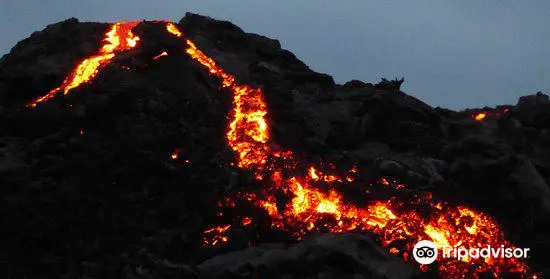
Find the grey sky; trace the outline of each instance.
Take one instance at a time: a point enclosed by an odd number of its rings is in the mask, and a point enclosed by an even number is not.
[[[231,21],[247,31],[279,39],[284,47],[292,51],[314,70],[331,74],[339,84],[354,78],[376,83],[381,78],[405,77],[404,91],[432,105],[458,109],[466,107],[514,103],[519,96],[540,91],[550,93],[550,1],[546,0],[473,0],[445,1],[441,0],[363,1],[342,0],[334,1],[280,0],[276,1],[228,0],[211,1],[203,0],[192,1],[176,0],[163,1],[75,0],[0,0],[0,53],[4,54],[20,40],[52,23],[74,16],[83,21],[116,21],[146,19],[165,19],[177,21],[188,11],[195,12]]]

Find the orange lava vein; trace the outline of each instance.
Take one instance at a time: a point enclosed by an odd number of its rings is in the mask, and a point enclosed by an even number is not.
[[[155,60],[159,59],[159,58],[164,56],[168,56],[168,53],[167,52],[163,52],[158,55],[154,57],[153,56],[153,60]]]
[[[234,77],[228,74],[209,57],[199,50],[192,41],[186,39],[187,47],[186,52],[194,59],[207,68],[211,74],[221,79],[223,87],[227,88],[233,92],[233,110],[230,117],[231,121],[229,127],[226,137],[232,150],[236,152],[238,156],[238,166],[244,168],[250,169],[254,171],[258,174],[263,170],[267,162],[267,158],[271,151],[270,144],[267,143],[270,139],[269,129],[266,118],[267,112],[267,106],[263,97],[263,93],[260,89],[252,88],[246,85],[237,84]]]
[[[104,44],[99,51],[99,53],[83,60],[78,65],[64,80],[61,85],[51,90],[45,95],[38,98],[27,105],[34,108],[39,103],[44,102],[52,98],[61,90],[65,96],[71,90],[79,86],[84,83],[88,82],[96,76],[100,68],[108,64],[116,54],[135,47],[140,39],[139,37],[134,35],[131,30],[139,23],[137,22],[122,22],[118,23],[112,24],[109,30],[105,35]]]

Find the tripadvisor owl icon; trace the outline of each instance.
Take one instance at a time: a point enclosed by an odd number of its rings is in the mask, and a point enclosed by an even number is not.
[[[427,240],[423,240],[421,241],[420,241],[414,246],[413,251],[413,256],[416,261],[421,264],[427,265],[433,263],[436,259],[437,258],[438,250],[436,246],[433,242]]]

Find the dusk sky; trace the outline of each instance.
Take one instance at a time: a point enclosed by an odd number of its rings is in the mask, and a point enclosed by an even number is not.
[[[541,91],[550,93],[550,0],[519,1],[515,0],[413,1],[305,1],[286,0],[272,1],[187,1],[181,0],[159,1],[144,1],[90,0],[86,1],[54,0],[47,1],[31,0],[0,0],[0,35],[0,54],[5,54],[19,41],[29,36],[33,31],[42,30],[45,26],[74,16],[82,21],[96,21],[107,22],[146,19],[164,19],[178,21],[189,11],[233,22],[247,32],[257,33],[280,40],[283,47],[293,52],[314,70],[332,75],[339,84],[355,78],[376,83],[382,76],[389,79],[404,77],[403,91],[431,105],[456,109],[502,104],[515,104],[519,96]]]

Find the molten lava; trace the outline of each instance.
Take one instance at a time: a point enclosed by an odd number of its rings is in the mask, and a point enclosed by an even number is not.
[[[96,76],[100,68],[108,64],[116,54],[135,47],[140,39],[131,32],[132,28],[136,26],[139,22],[124,22],[122,23],[116,23],[111,26],[104,39],[105,43],[101,48],[99,53],[83,60],[78,65],[62,83],[61,85],[49,91],[47,94],[36,99],[29,104],[30,107],[36,107],[37,104],[48,100],[52,98],[61,90],[65,96],[68,92],[84,83],[88,82]]]
[[[476,121],[480,121],[486,118],[487,114],[482,112],[483,113],[479,113],[474,116],[474,118]]]
[[[182,37],[183,35],[176,26],[172,23],[167,23],[166,28],[167,31],[172,34],[176,36],[177,37]]]
[[[488,117],[499,117],[509,112],[509,108],[505,108],[503,109],[490,109],[482,111],[472,115],[471,116],[474,120],[478,121],[482,121],[488,119]]]
[[[171,157],[173,160],[177,160],[179,157],[179,155],[180,149],[178,148],[171,153]]]
[[[235,83],[235,78],[225,72],[222,68],[218,67],[214,61],[197,48],[195,44],[187,39],[187,47],[186,51],[190,56],[208,69],[211,74],[221,79],[223,87],[229,88],[233,93],[233,110],[230,117],[231,120],[227,134],[227,138],[229,145],[238,155],[238,166],[244,168],[251,169],[259,176],[267,162],[271,150],[269,142],[269,131],[266,119],[267,111],[267,106],[263,98],[263,93],[260,89],[256,89]]]
[[[168,53],[167,52],[163,52],[158,55],[154,57],[153,56],[153,60],[155,60],[159,59],[159,58],[164,56],[168,56]]]
[[[299,240],[312,232],[362,232],[369,231],[375,233],[382,245],[392,253],[412,262],[411,252],[415,243],[421,240],[431,240],[438,246],[459,246],[467,249],[484,245],[513,247],[505,238],[503,232],[495,221],[484,214],[463,206],[457,206],[433,200],[431,193],[408,194],[403,184],[382,179],[379,183],[394,197],[384,200],[364,199],[363,204],[349,201],[338,189],[351,186],[360,174],[355,166],[345,173],[340,173],[324,164],[309,164],[297,159],[293,152],[283,150],[271,140],[267,106],[262,90],[237,83],[235,77],[229,74],[187,38],[185,51],[189,56],[207,69],[210,74],[220,79],[222,88],[231,92],[233,97],[226,137],[229,146],[236,154],[238,167],[249,170],[260,183],[265,186],[252,193],[239,193],[233,197],[227,197],[218,203],[219,208],[234,208],[241,203],[247,203],[265,212],[273,229],[288,232]],[[48,100],[61,90],[66,94],[72,89],[90,80],[96,75],[99,68],[107,64],[117,53],[135,47],[139,39],[130,32],[137,23],[117,23],[112,26],[106,37],[106,43],[97,55],[84,60],[65,80],[62,85],[30,104],[34,107],[38,103]],[[537,278],[525,262],[515,258],[486,260],[479,258],[460,261],[452,259],[439,259],[436,264],[443,278],[478,278],[480,273],[489,273],[499,277],[506,272],[517,273],[525,277]],[[256,223],[254,217],[239,216],[234,224],[223,224],[204,231],[203,237],[204,244],[214,246],[228,242],[233,226],[249,227]],[[181,31],[172,23],[166,23],[166,31],[178,38],[184,37]],[[481,113],[473,117],[477,120],[483,120],[488,114]],[[178,159],[179,149],[170,155],[173,160]],[[165,51],[152,59],[167,55]],[[364,189],[364,193],[369,193],[370,189]],[[422,271],[428,267],[421,266]]]

